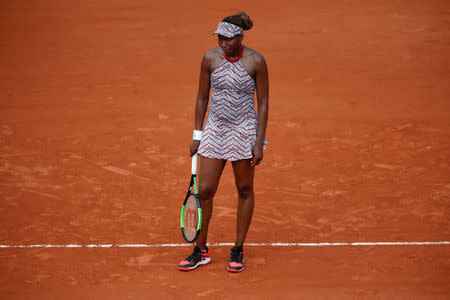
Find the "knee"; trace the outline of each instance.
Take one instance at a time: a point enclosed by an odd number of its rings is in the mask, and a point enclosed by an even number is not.
[[[200,202],[201,201],[211,201],[215,193],[215,189],[213,187],[206,185],[201,185],[200,183],[198,194]]]
[[[237,190],[239,199],[251,199],[254,197],[250,197],[253,195],[253,186],[249,184],[239,184],[241,185],[237,185]]]

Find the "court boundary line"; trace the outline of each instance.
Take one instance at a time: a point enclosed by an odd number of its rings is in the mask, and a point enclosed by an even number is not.
[[[422,242],[333,242],[311,243],[294,243],[286,242],[264,243],[245,243],[244,246],[269,247],[320,247],[351,246],[409,246],[432,245],[450,245],[450,241],[436,241],[434,242],[428,241]],[[41,244],[19,245],[14,245],[0,244],[0,249],[23,248],[166,248],[187,247],[192,246],[192,244],[182,243],[167,243],[163,244]],[[234,243],[227,242],[225,243],[208,243],[207,245],[211,247],[234,246]]]

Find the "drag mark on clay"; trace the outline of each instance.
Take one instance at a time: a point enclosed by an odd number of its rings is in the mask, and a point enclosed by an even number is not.
[[[127,170],[112,166],[106,166],[102,168],[121,175],[127,176],[132,174],[132,172]]]
[[[375,163],[374,166],[379,168],[384,169],[393,170],[398,168],[397,166],[386,164],[379,163]]]
[[[36,191],[32,190],[24,190],[24,192],[28,192],[37,194],[43,196],[56,199],[60,199],[57,196],[50,194]]]
[[[130,171],[113,166],[104,166],[103,168],[109,171],[125,176],[132,175],[136,178],[146,181],[150,180],[149,178],[143,177],[136,175],[134,175],[132,171]]]

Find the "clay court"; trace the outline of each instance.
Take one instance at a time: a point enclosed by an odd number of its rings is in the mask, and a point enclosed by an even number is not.
[[[360,298],[447,299],[450,295],[450,3],[446,1],[322,1],[241,1],[222,3],[211,1],[175,2],[98,0],[94,1],[2,1],[0,8],[0,240],[0,299],[185,299],[189,298],[274,299]],[[191,173],[188,146],[194,124],[194,109],[201,59],[205,51],[218,45],[212,34],[219,20],[244,9],[256,24],[245,36],[244,44],[262,53],[268,62],[270,82],[270,107],[265,157],[256,171],[255,212],[246,243],[246,270],[238,275],[226,272],[230,245],[234,241],[237,198],[230,163],[226,166],[215,200],[209,235],[213,263],[186,274],[177,270],[178,262],[191,252],[180,235],[179,214]]]

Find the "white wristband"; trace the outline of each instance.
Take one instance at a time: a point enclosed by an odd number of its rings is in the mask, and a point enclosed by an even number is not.
[[[193,135],[193,139],[196,140],[201,140],[202,138],[202,131],[196,130],[194,130]]]

